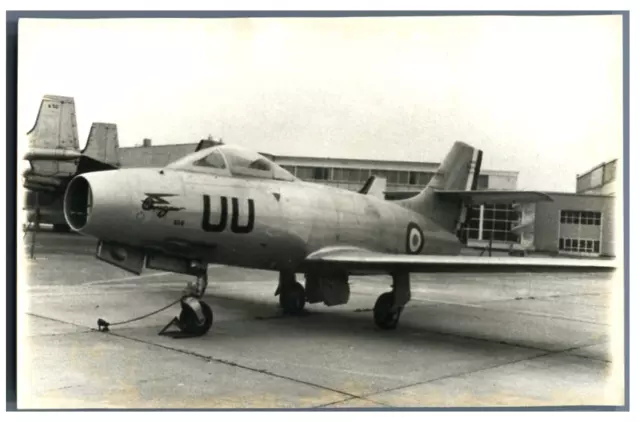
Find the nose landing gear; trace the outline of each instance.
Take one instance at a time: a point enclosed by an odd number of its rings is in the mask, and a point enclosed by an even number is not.
[[[213,313],[209,305],[201,300],[206,290],[208,283],[207,269],[205,265],[201,272],[197,275],[197,280],[195,284],[189,282],[184,292],[184,295],[180,302],[181,308],[180,314],[172,319],[158,334],[163,335],[170,326],[175,325],[183,336],[198,337],[207,333],[210,329],[213,323]]]

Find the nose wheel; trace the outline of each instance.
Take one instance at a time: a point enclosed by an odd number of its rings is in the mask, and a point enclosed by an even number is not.
[[[192,336],[201,336],[207,333],[213,324],[213,313],[209,305],[202,301],[191,297],[181,300],[181,311],[178,317],[178,322],[181,333]]]
[[[205,335],[210,329],[213,323],[213,313],[211,307],[201,299],[204,295],[208,284],[208,277],[205,265],[203,273],[198,274],[196,284],[188,283],[184,291],[184,295],[180,302],[181,308],[180,314],[176,317],[160,331],[160,335],[164,334],[171,325],[176,325],[182,335],[190,337],[196,337]]]

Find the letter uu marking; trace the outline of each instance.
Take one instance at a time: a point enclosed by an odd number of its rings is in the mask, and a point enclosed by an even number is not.
[[[220,196],[220,215],[218,223],[211,223],[211,200],[209,195],[203,195],[203,208],[202,229],[207,232],[220,232],[224,231],[227,225],[228,217],[228,197]],[[239,199],[233,196],[231,199],[232,204],[231,231],[238,234],[245,234],[253,231],[255,220],[255,208],[253,199],[248,199],[248,221],[243,227],[239,223]]]

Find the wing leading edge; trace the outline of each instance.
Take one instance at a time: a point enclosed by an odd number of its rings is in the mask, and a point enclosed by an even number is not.
[[[393,254],[374,252],[364,249],[352,247],[333,247],[322,249],[311,254],[305,260],[305,266],[344,270],[352,272],[393,272],[397,271],[427,273],[443,272],[454,273],[504,273],[527,272],[614,272],[618,265],[614,259],[545,258],[496,257],[424,255]]]

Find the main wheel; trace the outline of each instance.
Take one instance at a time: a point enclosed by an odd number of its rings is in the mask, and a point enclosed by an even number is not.
[[[306,299],[305,288],[298,282],[296,282],[282,287],[279,297],[280,306],[281,306],[286,314],[299,314],[303,309],[305,305]]]
[[[181,302],[182,309],[178,318],[180,323],[181,330],[183,333],[195,336],[201,336],[207,333],[213,324],[213,314],[211,308],[204,302],[191,298]]]
[[[388,292],[379,296],[375,304],[373,314],[374,312],[374,319],[375,323],[379,328],[386,329],[393,329],[397,326],[402,309],[402,307],[395,310],[392,310],[394,302],[394,297],[392,292]]]

